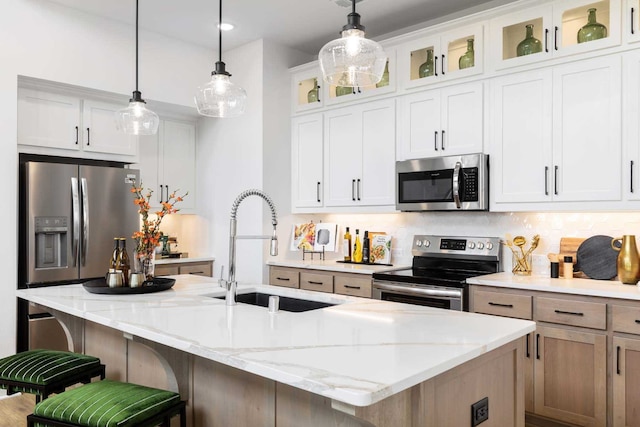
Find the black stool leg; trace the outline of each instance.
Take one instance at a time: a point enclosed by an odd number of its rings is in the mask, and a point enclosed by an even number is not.
[[[187,423],[186,416],[186,406],[183,405],[180,410],[180,427],[186,427]]]

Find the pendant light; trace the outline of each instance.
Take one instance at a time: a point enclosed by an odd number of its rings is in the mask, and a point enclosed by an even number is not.
[[[347,23],[342,30],[342,37],[326,44],[319,52],[319,60],[324,79],[327,83],[338,86],[357,87],[374,85],[380,81],[384,72],[387,58],[385,52],[377,42],[364,38],[364,27],[360,23],[360,16],[356,11],[356,0],[352,0],[352,11],[348,16]]]
[[[222,0],[220,0],[219,7],[219,59],[215,64],[215,69],[211,74],[211,80],[199,88],[197,93],[194,98],[199,114],[204,116],[224,118],[229,117],[235,117],[244,114],[247,95],[245,90],[239,86],[234,84],[230,80],[231,74],[226,71],[224,62],[222,62]]]
[[[138,89],[138,18],[139,2],[136,0],[136,14],[135,33],[136,41],[135,64],[135,89],[129,102],[129,106],[116,112],[116,122],[117,128],[127,134],[134,135],[152,135],[157,133],[159,124],[159,118],[156,113],[146,108],[146,103],[142,98],[141,92]]]

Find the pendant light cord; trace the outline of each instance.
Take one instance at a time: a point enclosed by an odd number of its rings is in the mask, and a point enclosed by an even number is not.
[[[219,3],[219,54],[219,62],[222,62],[222,27],[221,29],[222,23],[222,0],[220,0]]]
[[[356,0],[352,0],[352,13],[355,14],[356,12]]]
[[[136,0],[136,21],[135,32],[136,44],[135,61],[136,65],[135,88],[136,92],[139,92],[138,83],[138,32],[139,0]]]

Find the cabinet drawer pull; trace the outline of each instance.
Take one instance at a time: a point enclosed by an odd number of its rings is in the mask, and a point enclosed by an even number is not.
[[[530,358],[530,339],[531,333],[530,333],[526,335],[526,358]]]
[[[76,139],[75,144],[78,145],[79,141],[79,127],[77,126],[75,126],[76,135]]]
[[[324,283],[322,282],[312,281],[308,280],[310,281],[307,281],[307,283],[315,285],[324,285]]]
[[[635,34],[634,25],[634,14],[635,10],[632,6],[630,13],[631,22],[630,31],[632,35]]]
[[[354,179],[352,179],[352,201],[354,201],[356,200],[355,195],[355,184],[356,180]]]
[[[545,165],[544,180],[545,195],[549,196],[548,185],[548,177],[549,167]]]
[[[553,310],[558,314],[562,314],[578,316],[584,316],[584,313],[580,312],[574,312],[559,310]]]
[[[540,334],[536,334],[536,359],[540,360]]]
[[[189,274],[196,275],[200,274],[204,274],[204,271],[197,271],[195,272],[189,272]]]
[[[361,193],[360,187],[361,189],[361,179],[357,179],[357,184],[356,188],[357,196],[357,200],[359,201],[361,200],[360,191]]]
[[[442,130],[441,141],[441,148],[443,152],[445,149],[445,130]]]
[[[620,365],[620,360],[621,348],[622,347],[618,346],[616,348],[616,371],[617,375],[619,375],[621,374]]]
[[[558,48],[558,30],[559,30],[558,26],[555,26],[554,35],[554,48],[557,52]]]
[[[441,68],[442,74],[444,77],[445,73],[445,56],[446,55],[442,54],[441,63]]]
[[[633,177],[634,167],[634,162],[632,159],[630,162],[630,192],[633,193],[634,193],[634,186],[633,188],[634,181]]]
[[[276,277],[277,280],[286,281],[290,281],[290,278]]]
[[[509,308],[513,308],[513,304],[505,304],[490,302],[488,302],[489,305],[494,306]]]
[[[559,166],[555,165],[557,166],[554,166],[554,194],[557,195],[559,194],[558,189],[558,174]]]
[[[547,53],[549,52],[548,45],[548,38],[549,32],[548,28],[545,28],[545,52]]]
[[[635,323],[640,324],[640,320],[636,319],[635,322]]]
[[[435,66],[434,67],[434,75],[437,77],[438,76],[437,69],[438,56],[435,56],[434,61]]]
[[[344,285],[345,288],[350,289],[354,289],[359,290],[362,288],[359,286],[354,286],[348,285]]]
[[[321,182],[317,182],[317,202],[321,203],[320,194],[320,188]]]
[[[91,145],[90,144],[90,128],[85,129],[87,130],[87,146]]]
[[[435,131],[434,134],[434,147],[435,151],[438,151],[438,142],[437,144],[438,136],[438,131]]]

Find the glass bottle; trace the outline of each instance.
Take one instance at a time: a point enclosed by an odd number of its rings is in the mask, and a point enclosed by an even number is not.
[[[467,49],[466,53],[462,55],[459,59],[459,69],[469,68],[474,66],[474,39],[467,39]]]
[[[353,252],[353,262],[357,263],[361,263],[362,261],[362,246],[359,235],[359,229],[356,229],[355,240]]]
[[[418,73],[419,78],[429,77],[434,75],[434,67],[433,50],[434,49],[430,48],[426,50],[426,56],[427,54],[426,61],[422,64],[421,64],[419,68]]]
[[[336,86],[335,91],[336,93],[336,97],[355,93],[353,88],[351,87],[340,86]]]
[[[540,40],[536,39],[533,35],[533,25],[529,23],[526,27],[526,35],[525,39],[520,42],[517,47],[517,55],[518,57],[532,54],[542,52],[542,44]]]
[[[588,23],[579,30],[577,34],[577,39],[578,43],[582,43],[608,37],[607,36],[607,29],[604,25],[597,22],[596,19],[596,9],[591,7],[588,11]]]
[[[370,242],[369,238],[368,231],[365,231],[364,234],[362,252],[362,262],[367,264],[370,263]]]
[[[344,251],[344,261],[350,262],[351,260],[352,247],[351,246],[351,235],[349,231],[349,227],[346,227],[346,231],[344,235],[343,245]]]
[[[114,238],[114,246],[111,257],[109,263],[109,269],[111,269],[115,270],[116,268],[119,252],[119,238]]]
[[[130,259],[129,259],[126,247],[126,238],[118,238],[119,243],[118,256],[116,264],[116,270],[122,271],[125,286],[129,286]]]
[[[379,88],[390,85],[389,84],[389,71],[388,67],[389,63],[387,60],[385,67],[381,80],[376,85],[377,88]]]
[[[313,87],[307,94],[307,102],[310,104],[314,103],[319,101],[318,94],[318,89],[319,89],[316,78],[314,78],[313,81]]]

